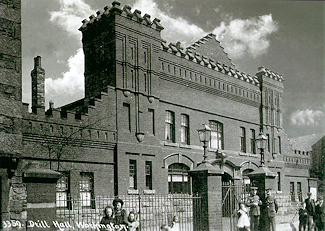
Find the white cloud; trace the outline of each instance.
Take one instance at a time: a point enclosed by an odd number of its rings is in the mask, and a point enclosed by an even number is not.
[[[58,11],[50,12],[51,16],[50,21],[65,31],[70,35],[80,42],[80,47],[73,56],[72,54],[67,61],[59,60],[57,62],[64,62],[68,64],[68,70],[55,79],[49,78],[45,79],[46,105],[48,105],[48,100],[53,100],[55,107],[61,106],[79,99],[84,96],[84,55],[81,46],[81,32],[77,30],[82,24],[82,20],[88,17],[96,12],[82,0],[59,0],[60,7]]]
[[[83,49],[79,48],[76,54],[70,57],[67,62],[69,69],[67,72],[62,73],[61,77],[56,79],[48,78],[45,81],[45,91],[47,95],[46,99],[51,100],[55,103],[55,107],[64,105],[64,104],[72,102],[83,97],[84,95],[84,75],[83,77],[84,71],[84,58]]]
[[[60,9],[57,11],[50,12],[51,16],[50,21],[57,24],[60,27],[71,35],[76,37],[76,38],[80,40],[81,36],[81,32],[77,29],[82,25],[81,21],[86,18],[87,18],[92,14],[94,14],[94,11],[82,0],[59,0]]]
[[[277,31],[278,27],[277,22],[274,21],[271,14],[243,20],[244,19],[234,19],[227,23],[223,22],[217,27],[212,31],[216,36],[217,40],[219,40],[231,58],[240,58],[248,54],[254,57],[256,57],[267,52],[267,50],[270,45],[268,38],[269,35]]]
[[[161,20],[161,25],[165,28],[162,32],[162,38],[168,41],[168,43],[171,42],[175,43],[179,41],[181,42],[184,48],[190,45],[207,34],[203,29],[195,25],[180,17],[173,17],[161,11],[153,0],[137,0],[132,6],[132,11],[136,9],[140,10],[143,16],[146,13],[151,15],[152,19],[157,18]]]
[[[291,124],[301,126],[317,126],[324,121],[324,114],[322,111],[318,110],[304,109],[306,110],[298,110],[292,113],[291,116]]]

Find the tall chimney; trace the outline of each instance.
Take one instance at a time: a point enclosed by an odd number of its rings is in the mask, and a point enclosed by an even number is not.
[[[34,58],[34,68],[31,72],[32,84],[32,109],[33,113],[37,113],[37,108],[43,108],[45,111],[45,71],[41,66],[41,58],[42,57],[38,56]]]

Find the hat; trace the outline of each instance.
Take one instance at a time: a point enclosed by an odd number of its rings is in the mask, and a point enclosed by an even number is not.
[[[112,204],[113,204],[114,207],[117,203],[121,203],[122,207],[124,203],[123,200],[122,200],[118,198],[116,198],[117,199],[114,199]]]

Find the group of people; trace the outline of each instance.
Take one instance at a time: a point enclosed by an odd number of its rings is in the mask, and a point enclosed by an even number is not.
[[[102,228],[101,231],[111,230],[113,229],[117,231],[127,230],[128,231],[137,231],[139,226],[139,222],[137,220],[137,216],[136,212],[131,211],[128,215],[125,209],[123,209],[124,201],[118,198],[113,200],[113,206],[109,205],[105,207],[104,211],[104,215],[102,219],[101,220],[100,224],[104,224],[103,225],[108,228]]]
[[[129,212],[129,215],[123,207],[124,203],[122,199],[117,198],[112,201],[113,206],[109,205],[105,207],[104,211],[104,215],[99,223],[103,225],[103,228],[101,228],[101,231],[137,231],[139,230],[139,221],[137,221],[137,214],[133,211]],[[173,218],[171,224],[161,226],[161,230],[166,231],[179,231],[179,223],[178,216],[173,216]]]
[[[257,187],[251,187],[251,193],[247,201],[239,203],[238,218],[237,226],[240,231],[258,231],[262,227],[266,231],[276,231],[276,227],[275,216],[278,210],[278,205],[275,199],[271,194],[271,190],[266,188],[265,194],[265,198],[260,199],[260,198],[257,194]],[[299,231],[324,231],[325,219],[325,210],[322,196],[320,196],[316,203],[311,197],[312,194],[308,191],[306,200],[301,204],[301,208],[299,210]],[[261,225],[260,222],[264,222]]]
[[[316,202],[311,198],[312,193],[308,192],[304,203],[302,203],[301,207],[299,210],[299,231],[313,231],[311,230],[318,231],[324,231],[325,219],[325,213],[323,201],[323,197],[321,195]]]
[[[275,215],[278,210],[278,205],[275,199],[271,194],[271,189],[266,189],[265,194],[265,198],[260,198],[257,194],[258,187],[251,187],[251,193],[246,202],[239,202],[238,219],[237,226],[240,231],[258,231],[260,226],[260,221],[261,213],[263,213],[263,226],[264,230],[271,231],[276,231]]]

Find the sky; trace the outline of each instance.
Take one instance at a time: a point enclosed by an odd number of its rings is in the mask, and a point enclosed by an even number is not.
[[[238,70],[254,76],[259,66],[263,66],[282,75],[284,79],[283,112],[283,126],[288,138],[292,138],[317,133],[325,133],[324,76],[324,1],[317,1],[221,0],[120,0],[121,6],[128,5],[132,7],[132,12],[136,9],[140,10],[143,14],[149,13],[152,19],[159,18],[164,29],[161,34],[162,38],[168,42],[181,42],[183,47],[187,47],[209,33],[214,33]],[[111,6],[112,0],[22,0],[22,58],[23,102],[31,103],[31,79],[30,74],[34,64],[34,57],[42,56],[42,66],[46,71],[45,90],[46,108],[50,99],[58,107],[84,97],[84,60],[81,39],[81,32],[77,29],[82,25],[81,21],[107,6]]]

